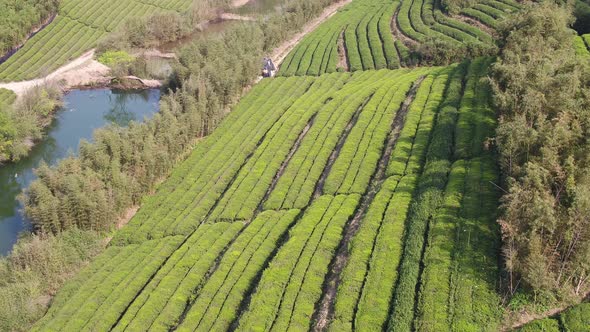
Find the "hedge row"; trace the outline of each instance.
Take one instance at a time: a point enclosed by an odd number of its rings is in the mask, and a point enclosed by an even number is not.
[[[221,260],[218,267],[205,284],[184,318],[182,324],[178,326],[177,331],[217,331],[228,330],[232,322],[236,319],[240,304],[249,290],[251,285],[275,249],[280,240],[299,215],[300,210],[289,210],[279,212],[267,211],[260,214],[244,231],[229,248]]]
[[[243,227],[243,223],[217,223],[201,231],[196,231],[190,239],[171,256],[145,287],[135,300],[128,302],[129,307],[119,321],[114,320],[111,324],[118,323],[114,330],[119,331],[125,330],[129,331],[168,330],[176,324],[181,316],[188,302],[197,294],[209,271],[218,257]]]
[[[325,107],[320,110],[314,120],[314,124],[301,143],[300,147],[290,161],[265,205],[264,209],[278,209],[301,208],[307,206],[316,188],[317,183],[332,153],[343,134],[346,127],[350,122],[355,112],[366,102],[370,99],[375,90],[383,84],[391,84],[389,77],[397,77],[400,73],[396,72],[380,71],[375,73],[363,72],[357,74],[340,90],[331,99],[326,100]]]
[[[66,17],[58,17],[47,27],[33,37],[18,51],[5,62],[0,65],[0,80],[7,81],[15,81],[29,79],[42,75],[50,73],[68,61],[81,55],[83,51],[93,46],[96,42],[104,33],[104,31],[94,29]]]
[[[287,157],[300,135],[305,134],[303,130],[317,113],[321,111],[325,105],[324,101],[339,90],[338,77],[333,75],[318,78],[310,90],[301,98],[294,102],[290,108],[277,120],[266,134],[254,152],[240,170],[232,184],[226,191],[208,218],[212,221],[218,221],[249,220],[253,215],[272,182],[283,162]],[[313,125],[322,125],[314,121]]]
[[[494,112],[490,111],[488,94],[489,88],[484,80],[490,62],[490,58],[478,58],[472,62],[467,75],[467,80],[457,122],[455,152],[457,159],[453,164],[446,187],[441,207],[433,216],[429,224],[428,241],[424,256],[417,317],[415,325],[417,329],[426,331],[453,330],[477,330],[496,331],[501,317],[500,300],[495,291],[498,273],[497,266],[499,232],[495,224],[495,214],[498,204],[498,196],[492,183],[497,181],[497,171],[490,153],[482,148],[486,136],[493,134],[494,124]]]
[[[315,200],[305,213],[301,220],[295,225],[289,233],[289,239],[280,249],[266,270],[265,270],[247,309],[239,320],[238,331],[266,331],[271,329],[282,330],[290,329],[297,330],[308,330],[310,326],[315,303],[319,300],[322,293],[322,285],[333,255],[339,242],[344,225],[354,212],[360,199],[359,195],[340,195],[335,197],[331,196],[322,196]]]
[[[146,0],[139,1],[133,0],[103,0],[99,1],[65,0],[60,6],[57,18],[45,28],[26,42],[24,46],[0,66],[0,81],[20,81],[50,74],[52,72],[69,61],[78,57],[91,48],[95,46],[97,42],[106,32],[113,31],[130,17],[141,17],[159,13],[164,13],[172,11],[184,12],[191,6],[191,2],[186,0],[178,1],[168,0],[164,1]]]
[[[426,161],[423,172],[418,183],[418,189],[414,200],[411,205],[407,222],[402,260],[399,269],[399,278],[394,289],[392,314],[389,320],[388,330],[395,331],[406,331],[411,330],[413,324],[416,286],[419,282],[420,266],[424,241],[424,237],[430,217],[436,212],[442,201],[442,196],[447,180],[450,169],[453,152],[453,134],[462,92],[462,83],[466,68],[466,64],[461,64],[451,75],[432,135],[431,142],[426,154]]]
[[[172,237],[161,240],[148,241],[142,244],[126,247],[113,256],[109,254],[104,257],[113,259],[105,263],[104,259],[99,259],[82,273],[90,278],[79,284],[80,279],[75,279],[73,283],[64,288],[65,294],[59,296],[60,300],[57,306],[50,311],[43,319],[36,324],[33,330],[74,330],[79,331],[85,328],[90,328],[96,324],[103,323],[96,318],[108,320],[111,316],[100,317],[95,314],[100,313],[110,315],[119,309],[124,310],[125,306],[116,301],[120,296],[126,298],[134,296],[158,269],[168,256],[175,250],[182,241],[182,237]],[[74,285],[80,288],[73,289]]]
[[[351,71],[389,68],[394,69],[400,67],[400,60],[394,45],[394,39],[389,24],[399,1],[394,2],[379,0],[360,0],[350,4],[320,26],[316,30],[305,37],[301,43],[287,56],[280,69],[279,75],[283,76],[302,75],[319,75],[342,69],[336,67],[339,56],[338,51],[339,36],[343,33],[347,59]]]
[[[142,203],[142,207],[129,224],[115,235],[112,243],[119,244],[139,242],[149,238],[156,238],[171,234],[189,234],[201,224],[249,155],[255,151],[260,141],[280,117],[314,82],[311,78],[299,79],[298,78],[272,80],[268,87],[262,85],[258,91],[258,86],[253,89],[254,98],[245,100],[233,113],[235,117],[230,116],[213,134],[198,145],[187,162],[178,168],[178,176],[174,175],[164,186],[168,187]]]
[[[419,69],[395,79],[395,84],[381,87],[372,97],[362,110],[355,125],[340,152],[326,180],[324,192],[328,194],[343,193],[356,193],[363,194],[368,186],[375,169],[380,158],[394,118],[413,82],[422,75],[427,74],[429,70]]]

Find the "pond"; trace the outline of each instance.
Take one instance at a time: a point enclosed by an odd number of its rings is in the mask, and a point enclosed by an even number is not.
[[[0,166],[0,255],[6,255],[16,242],[19,233],[30,228],[30,223],[22,213],[22,206],[16,197],[35,179],[34,169],[43,161],[52,166],[65,157],[76,154],[81,139],[91,140],[94,130],[112,123],[122,126],[126,126],[132,121],[141,121],[150,117],[159,110],[160,91],[155,89],[136,91],[121,91],[105,89],[94,89],[92,90],[74,90],[64,96],[64,105],[57,113],[51,125],[47,128],[45,138],[34,146],[29,155],[18,162]]]

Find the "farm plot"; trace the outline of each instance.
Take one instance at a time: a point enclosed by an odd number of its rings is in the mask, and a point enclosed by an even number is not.
[[[156,13],[164,13],[172,11],[182,12],[190,9],[191,1],[185,0],[164,0],[160,1],[152,0],[100,0],[94,1],[72,0],[63,0],[60,6],[57,18],[45,28],[25,43],[25,45],[6,61],[0,65],[0,81],[21,81],[47,75],[68,62],[78,57],[96,45],[97,41],[108,32],[112,31],[131,17],[140,17]]]
[[[497,330],[501,315],[499,308],[500,299],[496,292],[498,243],[499,237],[495,219],[498,197],[494,184],[497,180],[498,174],[491,153],[483,148],[485,139],[493,134],[495,115],[490,108],[489,87],[481,78],[485,77],[491,59],[479,58],[470,64],[466,77],[465,92],[459,99],[460,84],[451,85],[439,117],[446,113],[447,121],[456,121],[454,145],[452,139],[453,131],[442,133],[435,132],[429,153],[418,195],[409,218],[404,255],[400,269],[400,279],[395,288],[393,310],[390,325],[393,329],[404,329],[413,325],[419,330]],[[414,294],[418,283],[420,293]]]
[[[299,75],[316,75],[338,71],[352,71],[372,69],[394,69],[400,67],[400,62],[407,59],[400,59],[400,54],[404,56],[409,53],[403,44],[394,42],[390,25],[393,14],[399,4],[399,1],[369,0],[356,0],[344,8],[313,32],[306,36],[298,46],[285,58],[279,73],[284,76]]]
[[[480,47],[492,47],[493,39],[487,31],[482,30],[477,26],[466,23],[443,13],[440,8],[440,1],[434,0],[412,0],[402,2],[396,17],[400,32],[409,38],[420,43],[432,40],[445,43],[452,47],[456,47],[467,44],[476,45]],[[480,0],[474,5],[462,11],[461,14],[471,17],[492,28],[497,27],[498,20],[519,8],[517,4],[511,5],[493,0]]]
[[[496,27],[499,19],[521,8],[518,4],[510,0],[501,1],[493,0],[480,0],[472,7],[467,8],[460,14],[471,19],[460,18],[446,15],[440,8],[440,0],[406,0],[402,1],[366,0],[356,0],[341,10],[312,33],[305,37],[299,45],[289,53],[281,65],[279,75],[286,76],[317,75],[339,71],[353,71],[388,68],[393,69],[415,62],[415,58],[410,49],[418,44],[435,40],[446,44],[450,47],[461,47],[469,45],[484,48],[495,47],[490,31]],[[488,25],[491,29],[483,29],[475,21]]]
[[[521,5],[517,1],[509,0],[482,0],[469,7],[463,9],[460,14],[467,17],[475,20],[494,29],[497,28],[499,21],[508,14],[512,13],[521,9]]]
[[[264,80],[249,92],[213,134],[202,141],[153,196],[146,198],[136,216],[113,239],[108,249],[57,294],[47,315],[35,326],[35,330],[195,331],[256,330],[309,330],[320,315],[318,303],[329,303],[326,329],[338,331],[383,329],[399,319],[413,322],[416,284],[420,279],[425,290],[420,294],[420,322],[427,319],[428,281],[418,274],[428,215],[417,214],[423,206],[437,218],[433,228],[442,227],[442,209],[431,209],[426,194],[435,184],[441,197],[452,197],[453,183],[471,183],[459,188],[475,195],[473,200],[461,204],[455,217],[470,236],[453,238],[452,267],[445,272],[462,283],[449,285],[449,293],[458,298],[472,295],[477,305],[456,306],[452,326],[484,326],[497,318],[482,309],[496,302],[496,296],[487,291],[493,288],[494,230],[486,213],[497,206],[495,192],[486,186],[497,174],[481,144],[494,124],[486,119],[491,113],[484,84],[479,82],[490,60],[482,58],[471,65],[467,74],[466,65],[436,68],[385,70],[327,74],[319,77],[282,77]],[[449,184],[446,179],[454,155],[466,157],[467,173],[451,172]],[[327,298],[326,281],[337,280],[334,299]],[[441,248],[434,234],[426,249],[430,255]],[[407,285],[408,304],[399,301],[401,285]],[[482,311],[483,319],[471,320],[470,308]],[[414,279],[398,273],[398,267],[414,272]],[[343,259],[342,270],[333,270],[334,261]],[[411,306],[410,316],[404,316],[403,305]],[[417,261],[412,261],[412,250],[418,250]],[[472,266],[486,266],[486,270],[473,270]]]
[[[332,331],[346,331],[354,329],[367,330],[381,330],[386,326],[392,293],[397,277],[397,267],[401,258],[405,220],[425,153],[425,147],[421,146],[423,138],[428,143],[436,112],[441,101],[451,67],[438,73],[432,74],[423,81],[409,110],[404,127],[397,141],[395,149],[391,156],[383,184],[369,207],[357,234],[350,244],[348,263],[342,273],[334,307],[334,316],[328,328]],[[400,169],[399,175],[389,170],[394,169]]]

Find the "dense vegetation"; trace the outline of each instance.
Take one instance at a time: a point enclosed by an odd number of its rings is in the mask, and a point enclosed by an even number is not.
[[[49,235],[32,235],[21,241],[14,247],[10,256],[0,258],[0,331],[21,331],[26,330],[41,316],[45,313],[47,304],[50,300],[49,294],[55,294],[68,279],[92,257],[104,249],[104,240],[94,232],[82,231],[72,229],[57,236]]]
[[[7,162],[18,160],[27,155],[34,142],[42,138],[43,134],[43,128],[50,122],[55,111],[61,103],[62,92],[57,86],[51,85],[39,85],[27,91],[22,97],[17,100],[15,95],[12,91],[4,89],[0,89],[0,164]]]
[[[464,299],[456,302],[454,326],[491,327],[499,325],[498,298],[494,293],[497,269],[493,258],[497,251],[493,212],[498,198],[490,181],[498,177],[489,154],[482,145],[494,127],[493,112],[489,107],[489,87],[479,79],[486,73],[490,60],[482,58],[459,67],[333,74],[314,77],[268,79],[255,86],[214,133],[198,143],[191,154],[142,206],[130,223],[115,234],[109,248],[57,295],[47,315],[37,324],[36,329],[144,330],[148,329],[223,330],[235,325],[239,330],[280,328],[307,329],[313,324],[314,304],[322,300],[324,279],[328,276],[330,263],[343,243],[342,235],[351,221],[358,218],[362,225],[343,256],[348,258],[335,299],[334,319],[329,328],[338,331],[351,329],[351,324],[369,329],[413,323],[413,307],[419,307],[419,324],[441,324],[431,313],[438,298],[445,303],[455,294],[465,294],[476,306]],[[443,280],[454,280],[454,274],[459,280],[448,285],[451,289],[445,299],[427,290]],[[448,228],[449,218],[464,218],[460,233]],[[440,259],[433,258],[443,249],[448,250],[448,267],[438,266]],[[397,278],[398,263],[402,270],[418,270],[421,264],[426,264],[425,274],[403,273]],[[464,193],[474,199],[455,203],[450,199]],[[424,207],[437,217],[431,220],[421,214]],[[111,269],[118,272],[104,278]],[[420,256],[424,246],[427,254]]]
[[[67,232],[73,228],[95,231],[110,231],[129,206],[142,205],[129,224],[115,233],[106,250],[56,294],[48,311],[32,330],[281,330],[496,331],[513,323],[502,319],[504,302],[511,310],[531,309],[540,311],[556,304],[579,302],[587,292],[590,273],[590,193],[589,38],[572,33],[572,6],[547,3],[524,5],[510,0],[446,1],[354,1],[307,36],[286,58],[278,78],[261,80],[236,105],[236,101],[258,72],[260,58],[330,2],[310,2],[293,1],[263,21],[236,25],[223,34],[199,40],[181,50],[169,91],[162,99],[160,114],[144,124],[98,130],[93,143],[83,143],[79,157],[66,159],[55,168],[41,167],[38,179],[24,195],[26,210],[39,234]],[[106,57],[137,47],[148,47],[186,35],[191,16],[160,14],[128,20],[99,45]],[[554,317],[524,326],[524,330],[585,331],[589,306],[582,304]],[[43,310],[24,306],[31,295],[19,289],[22,279],[10,286],[20,303],[0,312],[26,316],[24,326]],[[445,63],[480,54],[495,54],[444,67],[400,68],[421,63]],[[86,247],[72,261],[84,260]],[[505,21],[510,12],[525,10]],[[505,265],[498,265],[503,252]]]
[[[35,29],[40,27],[43,22],[51,18],[57,11],[59,0],[2,0],[0,3],[0,59],[12,50],[24,42],[29,34]]]
[[[504,196],[500,221],[503,232],[506,267],[509,274],[507,288],[512,294],[517,290],[529,291],[537,301],[550,303],[555,295],[560,299],[583,295],[587,290],[590,271],[590,172],[590,103],[590,73],[588,57],[577,55],[574,46],[574,35],[568,27],[572,20],[568,10],[552,4],[543,4],[527,10],[500,29],[504,42],[503,49],[494,67],[493,78],[495,97],[500,113],[500,121],[496,138],[506,191]]]
[[[585,332],[590,330],[590,303],[582,303],[566,310],[558,315],[551,317],[534,321],[522,327],[517,331],[521,332],[536,332],[540,331],[549,332]]]
[[[501,19],[520,8],[519,4],[510,0],[500,1],[490,0],[478,1],[464,10],[463,14],[481,22],[468,24],[458,19],[448,16],[439,7],[441,3],[433,0],[413,1],[358,0],[347,6],[309,35],[288,55],[281,67],[280,74],[285,76],[298,75],[316,75],[338,71],[351,71],[390,68],[391,69],[423,63],[447,64],[471,56],[494,53],[496,49],[491,33]],[[489,26],[484,29],[481,24]]]

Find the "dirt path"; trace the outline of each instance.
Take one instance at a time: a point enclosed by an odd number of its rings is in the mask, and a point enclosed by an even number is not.
[[[325,8],[323,12],[316,18],[305,25],[301,32],[298,33],[290,39],[286,41],[275,49],[270,57],[276,66],[279,66],[287,55],[299,42],[304,36],[316,29],[319,25],[332,16],[336,13],[338,9],[352,2],[352,0],[342,0],[331,5]]]
[[[231,2],[231,6],[234,8],[239,8],[244,6],[250,2],[252,0],[234,0]]]
[[[395,117],[392,122],[386,145],[383,150],[374,174],[355,214],[345,227],[343,236],[333,259],[329,267],[329,271],[324,283],[322,296],[318,308],[314,314],[314,322],[313,331],[317,332],[326,330],[329,322],[333,317],[335,300],[342,273],[349,259],[349,247],[351,242],[358,230],[366,212],[380,189],[382,184],[387,178],[385,174],[390,157],[399,137],[405,122],[405,119],[411,105],[415,98],[417,91],[425,77],[425,75],[415,81],[407,93],[406,97]]]
[[[22,96],[29,89],[36,86],[48,83],[58,83],[64,90],[87,85],[105,85],[109,84],[113,77],[110,76],[110,68],[94,60],[95,49],[92,49],[76,59],[61,67],[52,73],[45,77],[31,80],[18,82],[0,83],[0,87],[14,91],[18,96]],[[175,53],[162,53],[156,50],[148,50],[138,54],[138,56],[153,57],[158,57],[168,59],[176,57]],[[142,79],[134,76],[127,76],[126,78],[138,81],[147,87],[152,88],[157,88],[161,86],[161,82],[157,80]]]
[[[102,82],[106,79],[110,69],[106,66],[93,59],[95,51],[96,50],[92,49],[76,59],[61,67],[52,73],[45,77],[31,80],[18,82],[0,83],[0,87],[14,91],[18,96],[22,96],[27,90],[35,86],[51,82],[63,82],[66,89],[74,86],[78,86],[93,83],[98,83]]]
[[[219,15],[219,19],[226,21],[228,20],[247,21],[256,21],[256,18],[248,16],[241,15],[237,14],[224,12]]]

